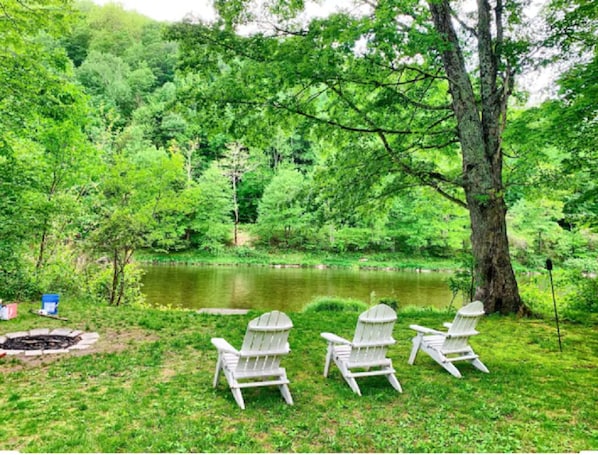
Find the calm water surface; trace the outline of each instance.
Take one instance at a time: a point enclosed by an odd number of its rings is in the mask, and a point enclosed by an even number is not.
[[[400,305],[431,306],[441,308],[449,305],[452,295],[447,285],[448,273],[424,273],[397,271],[371,271],[338,269],[278,268],[247,266],[197,266],[175,265],[148,265],[143,267],[146,273],[143,279],[143,289],[147,302],[155,306],[168,305],[179,308],[197,309],[202,308],[242,308],[264,310],[298,311],[316,296],[335,296],[360,299],[369,304],[372,294],[375,298],[388,297],[396,299]]]

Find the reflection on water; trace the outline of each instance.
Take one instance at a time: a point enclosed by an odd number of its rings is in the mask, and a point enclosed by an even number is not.
[[[446,282],[448,275],[441,273],[424,273],[397,271],[374,271],[335,269],[291,268],[278,268],[247,266],[198,266],[176,265],[147,265],[143,267],[146,273],[143,279],[143,290],[148,303],[157,306],[164,304],[179,308],[244,308],[262,310],[276,309],[286,311],[298,311],[316,296],[335,296],[360,299],[367,303],[373,298],[389,297],[397,300],[400,305],[431,306],[440,308],[448,306],[452,296]]]

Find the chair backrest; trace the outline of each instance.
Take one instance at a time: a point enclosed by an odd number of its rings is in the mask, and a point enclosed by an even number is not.
[[[448,335],[445,340],[441,349],[444,353],[458,352],[468,347],[468,338],[479,333],[475,329],[477,324],[481,317],[485,314],[482,301],[474,301],[463,307],[458,311],[448,331]]]
[[[352,344],[352,348],[349,360],[350,363],[355,365],[364,364],[374,364],[385,359],[388,347],[396,342],[392,336],[394,325],[397,319],[397,316],[394,310],[385,304],[380,304],[371,308],[360,315],[357,324]]]
[[[281,357],[289,353],[288,340],[289,333],[293,325],[291,321],[286,314],[278,311],[272,311],[250,321],[241,347],[239,361],[236,368],[236,372],[251,372],[268,371],[278,368]]]

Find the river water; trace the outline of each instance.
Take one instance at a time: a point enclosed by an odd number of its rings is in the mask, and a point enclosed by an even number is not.
[[[281,268],[250,266],[200,266],[178,265],[147,265],[142,268],[146,273],[143,279],[143,291],[149,304],[156,307],[163,306],[192,309],[209,308],[224,308],[293,311],[300,311],[304,305],[319,296],[333,296],[358,299],[367,303],[376,302],[381,298],[391,298],[398,301],[400,307],[410,305],[422,307],[444,308],[450,303],[452,295],[447,285],[448,273],[401,271],[385,271],[302,268]]]

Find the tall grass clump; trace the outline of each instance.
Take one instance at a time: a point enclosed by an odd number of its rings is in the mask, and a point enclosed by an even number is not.
[[[378,303],[387,305],[395,311],[399,310],[400,303],[396,298],[390,297],[382,297],[378,299]]]
[[[368,306],[365,302],[356,299],[336,297],[334,296],[320,296],[305,305],[302,311],[306,313],[321,312],[361,312],[367,310]]]

